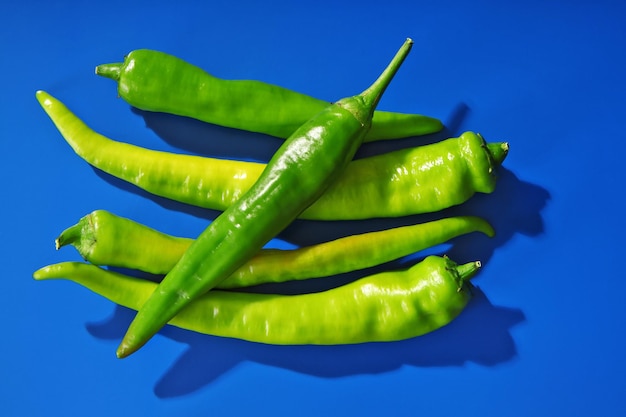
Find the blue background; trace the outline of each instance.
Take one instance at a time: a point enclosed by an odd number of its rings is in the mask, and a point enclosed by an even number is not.
[[[356,2],[294,1],[254,2],[114,1],[5,2],[0,9],[2,180],[1,253],[3,267],[0,414],[4,416],[110,415],[190,416],[211,415],[389,415],[393,413],[434,416],[625,416],[626,361],[624,353],[623,208],[626,35],[625,2],[604,0],[544,1],[363,1]],[[329,347],[276,347],[206,336],[167,327],[137,354],[119,361],[114,352],[133,314],[69,281],[34,282],[32,272],[45,264],[81,259],[72,247],[54,251],[54,237],[93,209],[105,209],[179,236],[196,236],[216,214],[154,198],[114,180],[91,168],[71,151],[35,100],[35,90],[44,89],[63,101],[94,129],[117,140],[175,152],[266,161],[281,142],[277,139],[212,126],[180,118],[136,111],[116,96],[114,82],[93,75],[95,64],[120,61],[131,49],[153,48],[174,54],[222,78],[249,78],[279,84],[329,101],[359,92],[373,80],[407,36],[415,40],[414,48],[382,100],[378,109],[428,114],[443,119],[448,130],[436,136],[364,145],[358,157],[455,136],[467,130],[479,131],[488,141],[509,141],[511,149],[494,194],[477,196],[466,204],[440,214],[480,214],[493,223],[499,235],[493,239],[471,234],[432,250],[462,261],[482,259],[484,268],[474,280],[479,291],[464,313],[447,327],[423,337],[398,343]],[[271,244],[278,247],[294,247],[360,231],[426,220],[428,216],[383,221],[326,223],[297,221]]]

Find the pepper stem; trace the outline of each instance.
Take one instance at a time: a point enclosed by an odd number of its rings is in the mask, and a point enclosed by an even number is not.
[[[480,261],[475,261],[455,266],[459,278],[462,282],[466,282],[473,278],[478,271],[482,266]]]
[[[498,142],[494,143],[488,143],[487,146],[488,151],[493,159],[494,163],[497,165],[501,165],[508,154],[509,148],[509,144],[506,142]]]
[[[55,240],[56,251],[62,247],[68,245],[73,245],[81,240],[82,232],[82,225],[80,222],[72,226],[71,226],[63,231],[61,233]]]
[[[96,75],[98,75],[115,80],[115,81],[119,81],[121,70],[123,63],[110,63],[108,64],[103,64],[96,66],[95,71]]]
[[[386,68],[379,76],[376,81],[359,95],[367,106],[371,108],[375,108],[387,87],[395,75],[410,51],[414,42],[411,38],[407,38],[403,45],[402,45]]]

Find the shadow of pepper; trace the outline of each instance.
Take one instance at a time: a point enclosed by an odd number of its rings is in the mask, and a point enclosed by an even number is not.
[[[146,111],[131,107],[131,111],[144,119],[147,128],[151,130],[162,140],[173,148],[200,155],[208,155],[219,158],[267,162],[284,141],[268,135],[224,127],[203,122],[195,119],[164,113]]]
[[[147,128],[151,130],[166,143],[174,148],[197,154],[221,158],[267,162],[284,141],[268,135],[224,127],[207,123],[190,118],[163,113],[146,111],[131,107],[133,113],[143,118]],[[399,149],[432,143],[458,135],[462,133],[461,129],[470,109],[465,103],[459,103],[453,110],[449,116],[442,131],[436,133],[410,138],[377,141],[364,144],[357,153],[356,158],[364,157]]]
[[[465,310],[450,324],[431,333],[411,339],[397,342],[328,346],[275,346],[204,335],[168,326],[161,330],[160,335],[187,345],[188,348],[155,385],[155,394],[162,398],[182,396],[195,392],[210,384],[234,367],[244,362],[253,362],[286,369],[322,378],[337,378],[355,375],[385,373],[404,366],[429,367],[462,366],[469,362],[487,366],[493,366],[513,359],[517,353],[511,333],[511,328],[525,320],[522,310],[493,305],[479,288],[474,288],[474,296]],[[88,324],[87,329],[94,337],[118,340],[135,313],[118,305],[113,316],[105,322]]]

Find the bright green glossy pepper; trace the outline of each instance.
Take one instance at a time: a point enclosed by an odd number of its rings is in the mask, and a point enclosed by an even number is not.
[[[321,197],[299,215],[302,219],[325,220],[349,220],[382,217],[396,217],[437,211],[464,202],[477,192],[490,193],[495,189],[497,169],[508,154],[508,143],[486,143],[480,135],[465,131],[461,136],[432,144],[399,150],[352,161],[337,180],[329,186]],[[93,166],[130,183],[152,194],[200,207],[223,211],[237,201],[258,179],[266,164],[211,158],[151,150],[112,140],[92,130],[57,99],[45,92],[39,90],[36,96],[41,105],[65,139],[77,154]]]
[[[405,271],[385,272],[365,277],[345,285],[322,292],[294,295],[261,294],[214,290],[206,293],[189,304],[170,320],[171,325],[205,334],[241,339],[254,342],[282,345],[330,345],[397,341],[425,334],[448,324],[463,311],[471,297],[470,280],[480,267],[479,261],[458,265],[448,258],[430,256]],[[142,307],[158,285],[152,282],[104,270],[96,266],[77,262],[66,262],[45,267],[33,273],[36,280],[63,278],[74,281],[118,304],[136,310]]]
[[[413,42],[408,38],[378,79],[359,95],[342,99],[331,105],[298,128],[276,152],[253,186],[239,199],[221,214],[200,234],[137,312],[117,350],[117,356],[121,358],[128,356],[142,346],[182,309],[191,301],[216,286],[254,255],[270,240],[286,227],[305,209],[312,204],[339,175],[353,158],[370,126],[374,110],[387,86],[411,49]]]
[[[281,138],[287,138],[303,123],[328,106],[327,102],[277,86],[254,80],[226,80],[215,77],[200,68],[171,55],[153,50],[142,49],[130,52],[124,59],[123,63],[102,64],[96,67],[96,74],[113,79],[118,83],[118,95],[131,105],[142,110],[180,115],[223,126],[267,134]],[[427,134],[440,131],[444,125],[437,119],[421,115],[376,111],[373,117],[372,126],[364,141],[401,138]]]
[[[237,288],[262,284],[331,276],[379,265],[446,242],[461,235],[479,231],[490,237],[494,236],[494,230],[485,219],[473,216],[460,216],[440,219],[424,223],[347,236],[331,241],[291,250],[265,249],[260,251],[240,267],[229,277],[217,285],[216,288]],[[68,245],[73,245],[85,260],[97,265],[127,268],[155,274],[167,274],[191,244],[193,239],[171,236],[129,219],[121,217],[104,210],[96,210],[80,219],[78,223],[64,230],[56,240],[56,249]]]

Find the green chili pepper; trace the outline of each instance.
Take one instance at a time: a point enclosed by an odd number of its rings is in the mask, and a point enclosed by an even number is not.
[[[462,312],[471,297],[469,281],[480,267],[479,261],[458,265],[448,258],[430,256],[406,271],[378,273],[323,292],[293,295],[262,294],[213,290],[194,300],[169,321],[171,325],[201,333],[262,343],[284,345],[330,345],[403,340],[425,334],[448,324]],[[155,283],[104,270],[96,266],[75,262],[66,262],[45,267],[33,273],[36,280],[62,278],[74,281],[120,305],[137,310],[146,302],[157,287]]]
[[[409,148],[352,161],[337,180],[327,188],[323,195],[298,217],[306,219],[323,220],[348,220],[381,217],[393,217],[437,211],[464,202],[477,192],[490,193],[495,189],[496,179],[495,171],[508,154],[508,143],[486,143],[481,136],[472,132],[466,132],[459,137],[413,148]],[[223,211],[244,194],[260,176],[265,164],[169,153],[151,150],[112,140],[93,131],[62,103],[47,93],[38,90],[37,99],[65,139],[77,154],[94,167],[135,185],[152,194],[200,207]]]
[[[263,284],[330,276],[379,265],[446,242],[458,236],[478,231],[492,237],[495,231],[484,219],[473,216],[459,216],[418,224],[349,236],[311,246],[291,250],[265,249],[259,252],[216,287],[221,288],[236,288]],[[128,268],[156,274],[165,274],[170,271],[192,242],[192,239],[171,236],[126,218],[121,217],[104,210],[97,210],[79,219],[78,223],[64,230],[56,240],[57,249],[66,245],[73,245],[85,260],[97,265]]]
[[[223,126],[267,134],[281,138],[287,138],[303,123],[325,108],[329,103],[288,89],[254,80],[226,80],[215,77],[200,68],[171,55],[153,50],[142,49],[130,52],[121,63],[102,64],[96,67],[96,74],[115,80],[118,84],[118,95],[131,105],[142,110],[180,115]],[[416,114],[408,114],[376,111],[373,117],[372,126],[364,141],[401,138],[428,134],[440,131],[443,127],[442,123],[434,118]]]
[[[383,93],[410,50],[413,43],[411,39],[407,39],[387,67],[373,84],[359,95],[342,99],[326,108],[296,130],[276,152],[253,186],[238,200],[215,219],[195,240],[138,311],[117,350],[117,356],[123,358],[139,349],[188,303],[217,285],[253,256],[270,240],[286,227],[305,209],[314,202],[339,175],[353,158],[370,126],[373,112]]]

